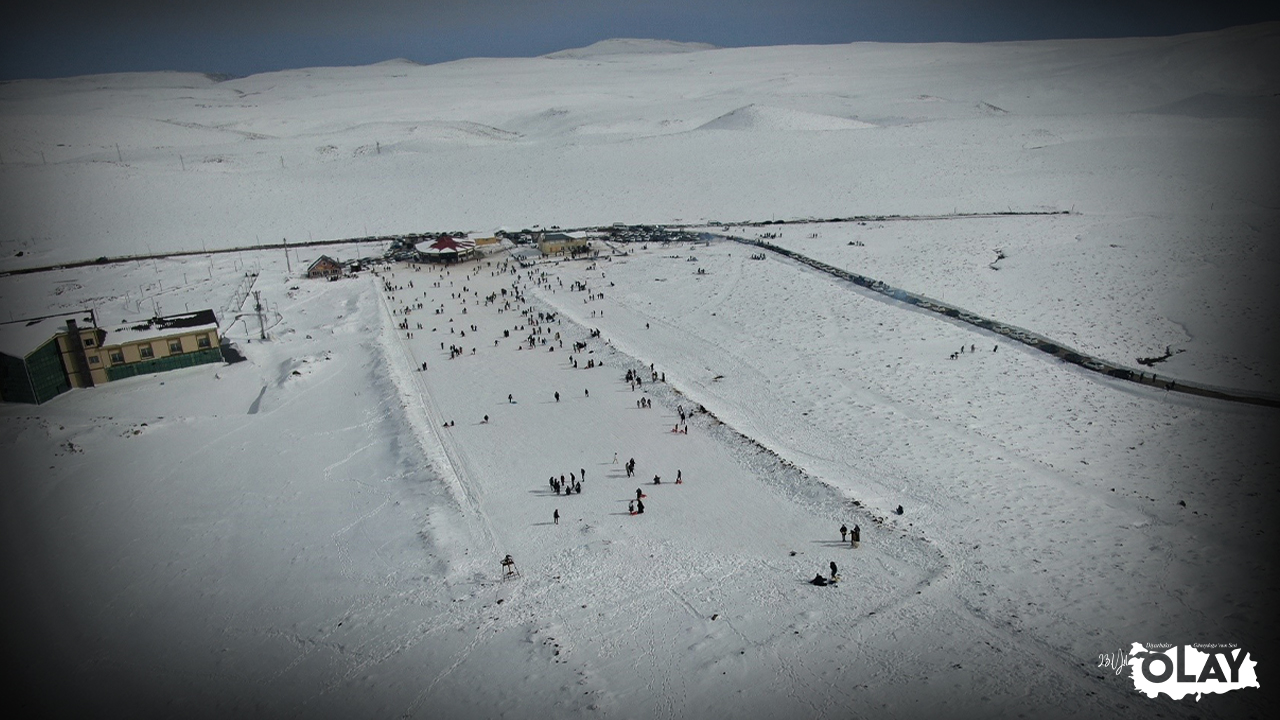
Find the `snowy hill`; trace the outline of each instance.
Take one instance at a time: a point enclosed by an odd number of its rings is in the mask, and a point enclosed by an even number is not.
[[[548,58],[571,59],[595,59],[620,55],[654,55],[686,53],[717,49],[717,46],[708,43],[682,42],[666,40],[626,38],[615,38],[597,42],[582,48],[561,50],[542,56]]]
[[[0,276],[5,321],[92,308],[103,325],[210,307],[247,361],[145,375],[67,393],[42,406],[0,404],[0,450],[9,465],[1,523],[10,615],[3,639],[21,664],[12,699],[26,715],[229,717],[1173,717],[1263,717],[1273,684],[1191,700],[1147,699],[1100,661],[1134,642],[1237,642],[1264,666],[1274,631],[1277,411],[1197,398],[1104,377],[989,332],[900,303],[781,256],[731,241],[601,243],[598,257],[517,266],[507,245],[478,261],[443,268],[396,265],[333,282],[298,277],[322,252],[345,261],[385,250],[370,240],[315,248],[301,242],[415,232],[667,222],[770,243],[1010,323],[1126,365],[1145,359],[1167,377],[1273,392],[1278,389],[1275,238],[1280,229],[1274,115],[1277,23],[1181,37],[1023,43],[723,48],[620,39],[546,57],[300,69],[225,80],[174,72],[0,84],[0,271],[119,256],[246,248]],[[842,579],[832,588],[807,583],[833,563]],[[583,485],[573,496],[552,487],[561,476]],[[840,525],[861,529],[859,547],[841,537]]]
[[[753,104],[732,111],[701,125],[696,129],[705,130],[714,129],[748,131],[759,130],[786,131],[817,131],[840,130],[869,128],[875,125],[844,118],[779,108],[757,106]]]

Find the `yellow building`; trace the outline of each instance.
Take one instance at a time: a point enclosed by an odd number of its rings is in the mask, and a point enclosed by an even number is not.
[[[211,309],[156,318],[105,329],[99,326],[93,313],[74,313],[0,324],[0,399],[13,402],[42,403],[73,387],[86,387],[134,376],[223,361],[216,317]]]
[[[539,251],[545,255],[564,253],[572,254],[587,251],[589,244],[588,238],[584,235],[555,232],[539,233],[537,241]]]

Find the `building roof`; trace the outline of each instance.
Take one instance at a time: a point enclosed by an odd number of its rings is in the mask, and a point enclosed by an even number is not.
[[[337,260],[327,255],[322,255],[312,262],[307,271],[309,273],[315,270],[317,266],[328,265],[339,267],[342,265]]]
[[[538,238],[538,243],[559,243],[582,242],[588,241],[592,238],[591,234],[585,231],[557,232],[542,232]]]
[[[94,319],[90,311],[80,311],[48,316],[39,318],[0,323],[0,352],[15,357],[24,358],[60,332],[65,331],[67,319],[75,320],[80,328],[94,328]]]
[[[133,322],[106,329],[106,334],[102,344],[112,346],[169,336],[218,329],[218,324],[213,310],[207,309],[194,312],[179,314]]]
[[[419,243],[414,248],[420,253],[431,255],[458,254],[469,252],[475,249],[475,242],[465,238],[459,238],[448,235],[441,235],[433,240]]]

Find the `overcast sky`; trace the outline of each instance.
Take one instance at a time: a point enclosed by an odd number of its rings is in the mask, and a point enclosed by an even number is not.
[[[243,75],[279,69],[325,65],[361,65],[399,57],[427,63],[477,56],[534,56],[618,36],[704,42],[722,46],[846,43],[856,41],[975,41],[1177,34],[1280,19],[1280,2],[1179,0],[131,0],[38,0],[23,9],[9,10],[0,25],[0,80],[130,71],[175,70]]]

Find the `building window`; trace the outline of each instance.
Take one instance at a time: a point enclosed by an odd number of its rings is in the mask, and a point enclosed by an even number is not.
[[[91,355],[87,357],[90,365],[95,365],[99,364],[100,360],[97,355]]]
[[[83,339],[85,347],[94,347],[95,343],[95,339],[92,337],[87,337]]]
[[[197,337],[197,346],[200,348],[210,348],[211,344],[208,334],[204,334]]]
[[[146,359],[150,359],[154,357],[153,347],[150,344],[147,344],[139,346],[139,353],[141,358]]]
[[[180,339],[174,339],[169,341],[169,348],[170,354],[178,354],[182,353],[182,345]]]
[[[112,364],[121,364],[125,363],[123,353],[119,350],[111,351],[109,355]]]

